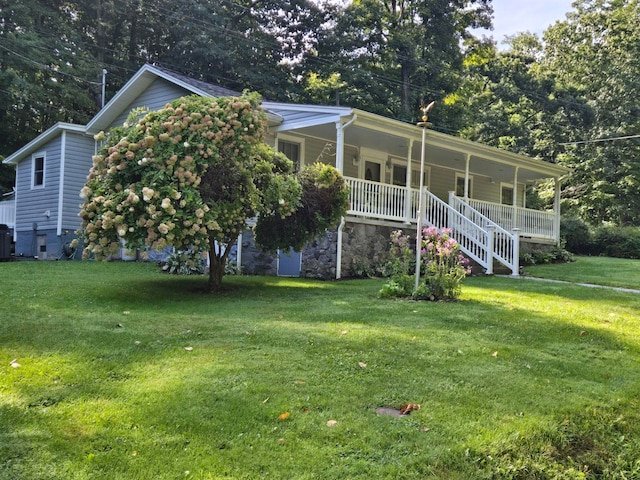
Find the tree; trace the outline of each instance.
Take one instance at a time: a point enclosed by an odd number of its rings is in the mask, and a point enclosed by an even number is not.
[[[230,248],[246,226],[247,219],[258,216],[258,229],[263,221],[281,220],[297,213],[306,183],[301,184],[293,172],[294,163],[262,142],[267,118],[259,108],[259,95],[246,94],[241,97],[206,98],[195,96],[178,99],[159,111],[148,113],[136,121],[135,117],[123,126],[98,136],[97,140],[106,140],[106,144],[94,158],[88,181],[82,192],[85,199],[81,212],[85,245],[84,256],[106,257],[115,252],[123,242],[131,248],[147,247],[157,249],[170,245],[180,249],[208,250],[210,258],[209,291],[220,290]],[[303,224],[289,231],[293,240],[282,237],[268,246],[276,248],[311,240],[326,227],[334,226],[347,209],[346,183],[333,167],[320,167],[319,183],[330,190],[337,199],[327,211],[311,206],[310,215],[328,219],[311,226]]]
[[[81,47],[82,41],[74,23],[74,18],[64,1],[58,0],[47,1],[29,0],[18,2],[8,2],[0,0],[0,153],[9,155],[57,121],[75,121],[86,122],[98,108],[94,96],[101,90],[97,82],[100,69],[93,65],[90,57]]]
[[[574,2],[575,11],[569,14],[566,21],[558,23],[544,33],[545,47],[542,65],[546,70],[554,72],[561,87],[574,89],[586,102],[594,117],[587,128],[577,129],[579,142],[565,147],[561,161],[574,170],[564,194],[565,203],[593,225],[608,222],[620,225],[640,225],[640,194],[640,140],[632,138],[640,131],[640,45],[637,40],[640,36],[640,2],[636,0],[590,1]]]
[[[307,57],[307,76],[315,73],[326,79],[337,72],[347,86],[340,90],[340,99],[354,106],[392,117],[412,121],[417,117],[421,100],[441,98],[455,89],[462,60],[461,41],[470,35],[466,29],[490,25],[491,3],[486,0],[356,0],[345,5],[335,21],[335,28],[321,37],[317,50],[322,61],[311,56]],[[311,63],[317,59],[317,67]]]

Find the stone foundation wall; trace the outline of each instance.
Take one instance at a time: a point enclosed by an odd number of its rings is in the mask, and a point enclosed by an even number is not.
[[[320,239],[310,243],[303,249],[302,256],[302,262],[301,277],[329,280],[336,278],[337,255],[337,230],[332,230]]]
[[[242,254],[241,252],[242,273],[250,275],[277,275],[277,256],[275,253],[265,252],[255,246],[254,235],[252,230],[245,230],[242,235]]]
[[[366,271],[374,272],[387,262],[388,256],[390,237],[391,232],[399,229],[396,227],[359,223],[347,223],[344,228],[343,233],[342,262],[342,277],[348,277],[359,276],[359,271],[368,270]]]
[[[341,277],[345,278],[359,276],[361,271],[375,272],[388,260],[389,241],[391,232],[399,228],[380,225],[347,222],[343,230]],[[300,277],[328,280],[336,279],[337,255],[337,230],[331,230],[323,237],[308,244],[303,250]],[[249,230],[243,232],[242,245],[242,270],[243,274],[268,275],[277,275],[277,255],[273,253],[267,253],[255,247],[253,232]]]

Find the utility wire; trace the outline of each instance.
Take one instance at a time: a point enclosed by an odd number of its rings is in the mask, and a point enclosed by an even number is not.
[[[569,145],[574,145],[587,144],[603,142],[611,141],[624,140],[632,139],[636,138],[640,138],[640,135],[631,135],[627,136],[613,137],[598,139],[569,142],[560,143],[560,145],[566,146]]]

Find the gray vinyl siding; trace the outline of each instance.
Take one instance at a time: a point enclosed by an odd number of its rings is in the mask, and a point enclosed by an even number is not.
[[[110,128],[121,126],[126,120],[129,114],[134,108],[143,107],[147,108],[151,111],[157,110],[174,100],[183,96],[191,94],[190,92],[163,79],[156,78],[147,89],[125,108],[122,114],[111,124]]]
[[[31,155],[27,156],[17,165],[16,178],[17,201],[16,206],[16,231],[32,231],[34,221],[42,229],[56,228],[57,222],[58,199],[60,172],[61,149],[62,137],[61,134],[34,153],[44,153],[45,157],[44,170],[44,187],[36,188],[31,188],[33,163]],[[43,212],[50,211],[50,217],[47,219]]]
[[[31,256],[36,255],[36,235],[47,235],[47,242],[55,238],[57,222],[58,200],[62,136],[59,135],[34,153],[38,154],[43,153],[45,157],[44,168],[44,187],[32,188],[33,155],[27,155],[16,167],[16,225],[15,229],[16,241],[15,251],[17,255]],[[48,211],[50,215],[48,219],[44,213]]]
[[[80,227],[81,221],[78,215],[82,201],[80,197],[80,192],[86,182],[89,171],[92,165],[92,157],[95,151],[95,142],[91,136],[80,134],[67,132],[66,137],[64,176],[63,201],[62,206],[62,220],[61,224],[63,232],[66,230],[74,230]]]

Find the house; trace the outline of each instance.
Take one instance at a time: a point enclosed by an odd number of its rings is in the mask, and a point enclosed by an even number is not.
[[[269,131],[266,140],[300,166],[318,161],[332,164],[343,173],[351,188],[350,209],[338,228],[299,252],[282,252],[278,255],[267,254],[254,248],[251,229],[244,232],[238,243],[237,260],[245,272],[326,278],[338,278],[351,275],[355,266],[371,264],[384,256],[392,229],[415,230],[419,211],[423,212],[423,225],[451,228],[463,251],[490,274],[495,265],[502,265],[514,274],[518,274],[518,253],[524,245],[544,244],[553,245],[559,242],[559,199],[561,178],[570,172],[566,168],[348,107],[304,105],[266,101],[262,103],[268,117]],[[79,194],[91,165],[91,157],[97,148],[92,135],[123,123],[132,108],[144,107],[154,110],[183,95],[226,96],[238,93],[156,66],[144,65],[86,126],[58,123],[4,161],[17,166],[15,224],[14,235],[17,255],[58,258],[73,231],[79,227]],[[537,182],[551,180],[555,183],[554,211],[542,211],[526,208],[526,190]],[[418,195],[422,168],[423,195]],[[419,209],[420,196],[424,207]]]

